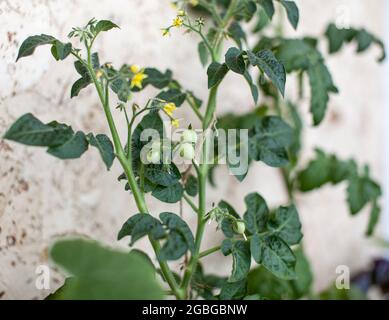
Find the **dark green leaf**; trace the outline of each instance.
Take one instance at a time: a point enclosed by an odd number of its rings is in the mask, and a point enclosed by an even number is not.
[[[230,239],[225,239],[222,244],[221,252],[226,256],[232,253],[233,262],[232,271],[231,275],[228,280],[228,282],[236,282],[241,281],[245,279],[250,269],[251,261],[250,250],[250,246],[248,242],[244,241],[233,241]]]
[[[219,84],[223,79],[229,70],[226,64],[221,64],[217,62],[213,62],[208,68],[207,72],[208,78],[208,89],[209,89]]]
[[[71,92],[71,98],[78,96],[81,90],[85,88],[92,83],[89,77],[83,77],[79,79],[72,85]]]
[[[267,236],[261,236],[257,234],[254,234],[251,239],[250,243],[251,253],[255,261],[260,264],[279,278],[287,280],[293,279],[296,277],[294,269],[296,260],[292,250],[289,247],[284,241],[275,235]]]
[[[237,48],[233,47],[229,49],[228,50],[225,56],[225,62],[227,66],[230,70],[239,74],[244,74],[246,70],[246,67],[245,62],[243,56],[243,52]]]
[[[284,95],[285,89],[286,78],[286,74],[284,66],[276,59],[273,53],[269,50],[265,49],[266,50],[262,50],[255,54],[250,51],[247,51],[248,56],[250,63],[254,66],[258,66],[270,79],[277,88],[278,88],[282,95]]]
[[[15,141],[26,145],[35,146],[43,146],[47,147],[60,145],[66,142],[72,137],[74,132],[69,126],[55,122],[48,124],[44,124],[30,113],[27,113],[16,120],[4,135],[4,139]]]
[[[16,60],[17,62],[20,58],[32,55],[37,47],[43,45],[52,44],[56,39],[53,37],[49,35],[43,34],[39,35],[33,36],[27,38],[22,44],[19,50],[18,55]]]
[[[118,236],[118,240],[119,240],[127,236],[131,236],[131,241],[130,245],[132,246],[136,241],[147,235],[151,236],[151,237],[156,240],[161,238],[166,234],[161,223],[159,220],[148,214],[139,213],[133,216],[126,221],[119,232]]]
[[[265,200],[257,193],[251,193],[245,197],[245,201],[247,210],[244,214],[244,218],[248,231],[253,234],[259,232],[263,232],[265,229],[268,220],[269,210]]]
[[[273,0],[259,0],[260,5],[262,6],[267,15],[270,20],[273,18],[275,12],[274,3],[273,5]]]
[[[183,237],[182,234],[177,231],[172,230],[174,231],[171,231],[167,240],[164,244],[159,252],[158,259],[162,261],[174,261],[179,259],[187,252],[188,248],[188,246]]]
[[[177,215],[173,213],[165,212],[164,212],[160,214],[160,218],[164,225],[166,225],[169,230],[172,231],[176,231],[182,235],[189,249],[193,254],[194,250],[194,238],[192,233],[189,227],[185,221]]]
[[[271,116],[257,120],[254,128],[249,131],[249,154],[251,159],[264,162],[268,165],[274,167],[281,167],[288,164],[287,148],[293,143],[293,129],[279,117]]]
[[[150,84],[156,88],[161,89],[167,87],[172,80],[172,73],[169,69],[164,73],[162,73],[158,70],[154,68],[146,68],[144,72],[147,76],[147,77],[143,82],[143,87],[145,87],[149,84]]]
[[[86,152],[88,148],[88,142],[84,133],[80,131],[77,131],[74,136],[62,145],[48,148],[47,152],[52,155],[58,158],[63,159],[73,159],[80,158],[84,152]]]
[[[286,9],[289,22],[291,23],[295,30],[297,28],[299,20],[299,10],[297,6],[294,1],[290,1],[282,0],[280,2],[284,7]]]
[[[173,103],[178,107],[180,107],[185,101],[186,97],[186,93],[184,93],[177,89],[169,89],[169,90],[159,93],[156,98],[169,102]]]
[[[107,135],[101,134],[96,135],[96,138],[93,134],[89,133],[87,137],[89,144],[97,148],[108,170],[110,169],[113,163],[115,157],[113,145],[111,141]]]
[[[51,49],[52,54],[54,58],[58,61],[59,60],[63,60],[71,53],[72,49],[72,44],[70,43],[63,43],[57,40],[54,40],[53,45]]]
[[[159,200],[166,203],[176,203],[181,200],[181,199],[183,195],[183,188],[181,184],[177,182],[177,183],[167,187],[159,185],[155,187],[152,191],[152,195]]]
[[[175,164],[171,163],[172,164],[150,164],[144,167],[146,168],[144,173],[146,178],[155,184],[164,186],[166,187],[174,185],[178,182],[181,177],[181,175]]]
[[[185,187],[185,191],[189,196],[194,197],[197,195],[198,191],[198,179],[193,175],[189,175],[187,179],[186,180]]]
[[[119,28],[116,24],[108,20],[100,20],[96,25],[95,29],[95,33],[97,34],[104,31],[108,31],[114,28]]]
[[[378,224],[381,213],[381,208],[377,202],[378,201],[374,201],[371,208],[370,217],[366,233],[367,236],[372,236],[377,225]]]
[[[271,218],[269,222],[269,228],[274,234],[278,236],[285,241],[288,245],[294,245],[298,244],[301,240],[303,236],[301,232],[301,225],[298,213],[294,205],[287,207],[279,207]]]
[[[223,300],[239,300],[243,298],[246,294],[247,290],[246,280],[245,279],[240,281],[230,283],[232,282],[225,281],[221,289],[220,294],[220,299]]]

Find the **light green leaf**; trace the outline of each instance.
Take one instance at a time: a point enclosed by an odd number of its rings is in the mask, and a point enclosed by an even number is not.
[[[146,261],[144,257],[137,252],[126,253],[110,249],[102,246],[96,242],[77,239],[75,240],[65,240],[57,241],[52,247],[50,251],[51,258],[55,264],[68,273],[72,275],[71,281],[67,281],[57,294],[52,298],[56,299],[73,300],[83,300],[90,299],[94,300],[111,299],[120,299],[124,300],[135,299],[163,299],[163,292],[156,279],[154,268]]]
[[[143,82],[143,88],[144,88],[149,84],[150,84],[156,88],[161,89],[167,87],[172,80],[172,73],[169,69],[164,73],[163,73],[158,70],[154,68],[145,68],[145,69],[144,73],[148,76],[147,77]]]
[[[19,50],[18,55],[16,60],[17,62],[20,58],[32,55],[37,47],[42,45],[53,44],[56,39],[53,37],[49,35],[43,34],[39,35],[33,36],[27,38],[22,44]]]
[[[108,170],[110,169],[113,163],[115,157],[113,145],[109,137],[104,134],[100,134],[96,135],[96,138],[92,133],[88,133],[87,137],[89,144],[97,148]]]
[[[231,282],[225,281],[222,287],[221,288],[220,295],[220,299],[223,300],[240,300],[245,296],[247,291],[246,287],[247,287],[246,281],[245,279],[240,281],[235,282]]]
[[[201,64],[205,67],[208,63],[209,59],[209,52],[207,47],[203,41],[198,44],[198,52]]]
[[[279,278],[287,280],[293,279],[296,277],[294,269],[296,260],[292,250],[289,247],[284,241],[275,235],[267,236],[261,236],[257,234],[254,234],[251,239],[250,243],[251,253],[255,261],[260,264]]]
[[[372,207],[370,212],[370,216],[368,226],[366,231],[366,235],[369,237],[373,235],[375,229],[379,221],[381,213],[381,208],[377,202],[378,201],[373,201]]]
[[[278,61],[270,50],[265,49],[260,51],[255,54],[251,51],[247,51],[249,61],[251,65],[259,67],[270,79],[273,83],[279,90],[282,95],[284,95],[285,90],[286,76],[286,72],[283,64]]]
[[[273,0],[258,0],[260,4],[263,8],[265,12],[270,20],[273,18],[275,12],[274,3],[273,5]]]

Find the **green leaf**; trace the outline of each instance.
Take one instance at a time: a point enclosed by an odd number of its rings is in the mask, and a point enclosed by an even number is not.
[[[84,133],[80,131],[77,131],[74,136],[62,145],[59,146],[49,147],[47,151],[50,154],[58,158],[63,159],[73,159],[80,158],[84,152],[86,152],[88,148],[88,142]]]
[[[245,32],[237,21],[233,21],[230,25],[228,29],[228,31],[231,37],[236,43],[239,47],[240,48],[242,48],[242,42],[246,42],[247,41]]]
[[[63,60],[68,56],[69,56],[72,50],[72,44],[70,43],[63,43],[58,40],[54,40],[53,45],[51,49],[52,54],[54,58],[58,61],[59,60]]]
[[[209,89],[219,84],[223,79],[229,70],[226,64],[221,64],[217,62],[212,62],[207,71],[208,79],[208,89]]]
[[[273,53],[269,50],[265,49],[266,50],[262,50],[255,54],[251,51],[247,51],[248,56],[250,64],[258,67],[267,75],[283,96],[284,96],[286,79],[286,72],[284,67],[275,57]]]
[[[109,137],[104,134],[100,134],[96,135],[96,138],[92,133],[88,133],[87,137],[89,144],[97,148],[108,170],[110,169],[113,163],[115,157],[113,145]]]
[[[299,299],[307,296],[310,294],[313,281],[313,277],[309,262],[305,256],[302,246],[298,246],[300,247],[295,251],[296,261],[295,271],[296,275],[296,279],[290,280],[284,280],[278,278],[261,266],[251,270],[247,278],[248,288],[248,294],[252,295],[256,294],[269,299],[274,300]]]
[[[169,234],[169,236],[167,240],[159,252],[158,259],[161,261],[174,261],[179,259],[187,252],[188,248],[187,244],[185,240],[181,234],[177,231],[172,230]]]
[[[143,81],[143,85],[144,89],[148,84],[150,84],[156,88],[161,89],[167,87],[172,80],[172,73],[169,69],[164,73],[163,73],[158,70],[154,68],[146,68],[144,72],[147,76],[147,78]]]
[[[221,252],[226,256],[232,253],[233,262],[232,271],[231,275],[228,280],[228,282],[236,282],[241,281],[245,279],[250,269],[251,261],[250,250],[250,246],[248,242],[244,241],[233,241],[230,239],[225,239],[222,243]]]
[[[198,52],[201,64],[205,67],[208,63],[209,59],[209,52],[207,47],[203,41],[198,44]]]
[[[192,174],[187,177],[185,184],[185,191],[189,196],[194,197],[198,194],[198,179]]]
[[[221,229],[224,235],[228,238],[233,238],[233,237],[238,234],[235,232],[234,226],[235,220],[230,217],[227,217],[222,220],[221,227]],[[241,219],[237,212],[235,210],[230,204],[223,200],[219,202],[218,207],[223,210],[227,210],[228,214],[238,219]]]
[[[326,111],[329,99],[329,93],[332,92],[336,93],[338,92],[332,80],[331,75],[326,67],[322,62],[308,68],[308,74],[310,82],[311,92],[311,105],[310,110],[313,115],[314,125],[316,126],[321,123],[324,118]]]
[[[277,236],[273,235],[267,236],[261,236],[257,234],[254,234],[251,239],[250,243],[251,253],[255,261],[260,264],[279,278],[287,280],[294,279],[296,276],[294,270],[296,259],[293,252],[285,242]]]
[[[193,253],[195,249],[194,238],[192,233],[189,227],[185,221],[180,217],[177,215],[173,213],[167,212],[163,212],[160,214],[160,218],[164,225],[171,231],[176,231],[180,234],[181,234],[185,241],[190,251]]]
[[[273,18],[275,12],[274,3],[273,5],[273,0],[259,0],[260,5],[262,6],[265,12],[270,20]]]
[[[73,136],[73,132],[72,128],[66,125],[55,122],[44,124],[38,119],[30,113],[27,113],[16,120],[4,135],[4,139],[15,141],[26,145],[35,146],[43,146],[47,147],[60,145],[66,142]]]
[[[169,164],[150,164],[146,166],[144,173],[146,178],[155,184],[160,185],[167,187],[174,185],[178,182],[181,177],[181,175],[178,169],[174,163]]]
[[[82,300],[91,299],[95,300],[110,299],[120,299],[124,300],[133,299],[163,299],[163,292],[156,279],[154,268],[146,261],[144,257],[135,251],[130,254],[110,249],[102,246],[96,242],[77,239],[75,240],[65,240],[57,241],[52,247],[50,251],[50,255],[54,263],[72,276],[71,280],[65,282],[65,284],[54,298],[68,300]]]
[[[268,207],[265,200],[257,193],[251,193],[245,197],[245,201],[247,210],[244,214],[244,218],[248,231],[253,234],[258,232],[262,232],[265,230],[268,219],[269,211]]]
[[[101,32],[108,31],[114,28],[119,28],[116,24],[108,20],[101,20],[96,24],[95,29],[95,33],[96,35]]]
[[[153,196],[159,200],[166,203],[176,203],[181,200],[181,199],[183,195],[183,188],[181,184],[177,182],[177,183],[167,187],[159,185],[155,187],[152,191],[152,196]]]
[[[367,203],[371,201],[375,201],[382,194],[380,186],[375,182],[366,174],[362,176],[358,176],[357,174],[350,176],[349,181],[349,185],[347,189],[347,198],[351,214],[354,215],[361,211]]]
[[[291,23],[295,30],[297,28],[299,20],[299,10],[297,6],[294,1],[290,1],[282,0],[280,2],[284,7],[286,9],[289,22]]]
[[[110,83],[110,88],[111,88],[113,92],[117,94],[119,100],[123,102],[127,102],[131,93],[130,83],[125,76],[119,75],[118,76],[118,77]]]
[[[159,93],[156,98],[169,102],[173,103],[177,106],[175,107],[179,107],[185,102],[186,98],[186,93],[184,93],[177,89],[169,89],[169,90]]]
[[[331,23],[327,28],[325,35],[327,38],[329,46],[329,53],[331,54],[336,53],[341,50],[341,49],[345,43],[349,43],[355,40],[357,44],[357,53],[361,53],[367,50],[374,44],[378,45],[381,49],[382,53],[381,57],[378,60],[378,62],[383,62],[386,57],[385,47],[382,41],[372,34],[365,29],[357,29],[353,28],[345,29],[338,29],[335,24]]]
[[[247,287],[246,281],[245,279],[240,281],[230,283],[232,282],[225,281],[222,287],[221,288],[220,295],[220,299],[223,300],[240,300],[245,296],[247,291],[246,287]]]
[[[258,90],[257,86],[254,83],[251,76],[248,72],[247,69],[243,75],[249,85],[252,96],[255,104],[257,104],[258,100],[259,93]]]
[[[118,237],[118,241],[127,236],[131,236],[131,241],[130,245],[132,246],[136,241],[147,235],[151,236],[155,240],[160,239],[165,236],[165,232],[161,223],[159,220],[148,214],[138,213],[127,220],[124,224],[119,232]]]
[[[254,128],[249,131],[249,155],[251,159],[264,162],[268,165],[274,167],[283,167],[289,163],[287,152],[287,148],[293,143],[293,129],[279,117],[271,116],[257,120]]]
[[[377,225],[378,224],[381,213],[381,208],[377,202],[378,201],[374,201],[371,208],[370,217],[368,225],[366,232],[366,234],[368,237],[372,236]]]
[[[33,36],[27,38],[22,44],[19,50],[18,55],[16,60],[17,62],[20,58],[32,55],[37,47],[42,45],[53,44],[56,39],[53,37],[49,35],[43,34],[39,35]]]
[[[90,78],[83,77],[79,79],[72,85],[71,92],[71,98],[72,98],[79,95],[80,91],[85,88],[92,83],[90,79]]]
[[[353,164],[350,162],[345,162],[338,160],[336,156],[332,155],[327,155],[321,149],[316,149],[316,158],[309,162],[308,166],[303,170],[298,173],[297,178],[298,185],[300,190],[304,192],[310,191],[314,189],[319,188],[325,184],[328,183],[336,184],[348,178],[349,174],[353,169]]]
[[[229,48],[225,56],[225,62],[227,66],[230,70],[239,74],[244,74],[246,70],[246,67],[245,62],[243,56],[243,52],[237,48],[233,47]]]
[[[303,236],[301,232],[301,225],[296,207],[294,205],[287,207],[279,207],[271,218],[268,224],[269,229],[276,235],[290,245],[294,245],[298,244],[301,240]]]

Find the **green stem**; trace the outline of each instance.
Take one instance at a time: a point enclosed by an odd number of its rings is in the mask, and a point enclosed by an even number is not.
[[[198,213],[199,211],[199,210],[194,203],[187,194],[184,193],[183,196],[184,199],[193,210],[194,212]]]
[[[132,168],[131,147],[127,158],[126,156],[111,112],[109,104],[109,92],[108,85],[106,85],[105,94],[100,82],[98,80],[92,65],[91,67],[90,49],[87,47],[88,55],[88,64],[86,65],[97,91],[105,113],[115,147],[116,155],[123,168],[126,175],[139,211],[145,214],[149,214],[148,209],[138,185],[137,184]],[[167,263],[158,259],[162,274],[172,290],[175,296],[179,299],[183,299],[183,293],[180,289]],[[149,237],[152,246],[157,257],[157,259],[160,249],[160,243]],[[129,141],[131,141],[131,130],[129,136]]]
[[[220,250],[221,248],[220,244],[219,246],[214,247],[204,251],[200,253],[199,257],[200,259],[207,256]]]

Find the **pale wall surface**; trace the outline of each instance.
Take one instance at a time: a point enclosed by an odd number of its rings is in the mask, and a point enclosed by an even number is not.
[[[156,0],[67,0],[0,0],[0,135],[20,115],[30,111],[45,121],[56,119],[70,124],[77,129],[99,133],[107,132],[102,112],[94,92],[89,88],[76,99],[69,100],[70,84],[77,79],[71,61],[55,63],[47,48],[38,49],[35,55],[14,64],[19,44],[28,36],[44,32],[64,39],[71,27],[84,24],[92,17],[113,19],[122,28],[106,34],[97,42],[102,61],[111,61],[117,65],[125,62],[161,68],[172,68],[177,79],[200,96],[206,97],[206,76],[198,61],[195,38],[176,31],[170,39],[162,39],[159,29],[168,24],[175,14],[166,1]],[[136,211],[132,198],[123,192],[123,186],[115,180],[121,172],[117,162],[109,173],[105,171],[97,152],[90,151],[77,161],[61,161],[46,154],[43,150],[0,141],[0,299],[42,298],[48,293],[35,288],[36,266],[47,263],[47,248],[53,237],[72,233],[85,234],[108,243],[116,244],[115,236],[122,223]],[[308,159],[313,154],[312,146],[318,146],[371,164],[373,176],[380,178],[383,167],[381,145],[383,98],[382,72],[375,62],[378,51],[373,50],[363,56],[354,57],[353,48],[349,48],[340,55],[329,60],[330,70],[338,70],[334,75],[335,82],[341,89],[341,94],[331,100],[327,121],[319,128],[306,130],[304,159]],[[335,276],[335,267],[340,264],[349,265],[354,270],[365,266],[377,250],[372,242],[365,240],[363,235],[367,220],[366,212],[353,219],[348,216],[343,185],[297,197],[304,227],[304,242],[316,276],[315,289],[323,289]],[[323,32],[327,21],[335,19],[336,10],[340,4],[349,4],[352,25],[363,26],[379,34],[383,34],[383,0],[316,1],[300,0],[302,22],[300,31],[315,35]],[[223,178],[217,191],[210,188],[208,206],[224,197],[243,211],[243,196],[250,192],[258,191],[273,205],[285,203],[286,199],[278,172],[261,165],[255,165],[245,182],[239,185],[232,176],[225,177],[226,169],[219,170],[217,176]],[[245,83],[230,75],[223,87],[219,102],[221,111],[235,110],[244,111],[252,108],[251,97]],[[208,259],[210,272],[228,273],[231,260],[215,255]],[[157,213],[166,209],[178,212],[178,205],[159,205],[150,198],[152,211]],[[211,225],[209,238],[203,248],[218,243],[221,238]],[[152,91],[149,90],[135,99],[142,104]],[[53,290],[59,285],[60,277],[54,276]],[[194,221],[194,215],[187,208],[184,213]],[[144,240],[140,245],[149,248]]]

